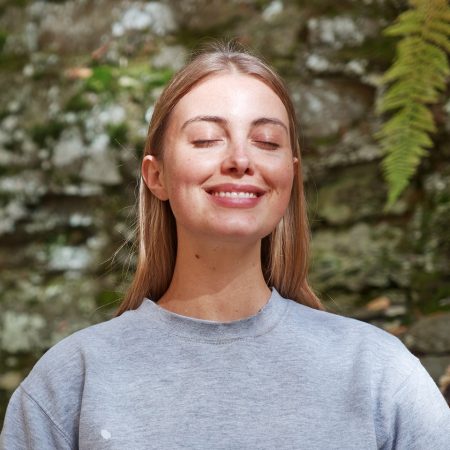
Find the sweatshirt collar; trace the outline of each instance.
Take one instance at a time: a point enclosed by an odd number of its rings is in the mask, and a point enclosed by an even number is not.
[[[181,315],[163,308],[149,298],[145,298],[137,311],[143,313],[151,319],[155,325],[162,327],[172,335],[177,335],[181,337],[198,339],[214,343],[227,342],[234,340],[262,335],[268,332],[276,326],[286,311],[290,301],[280,296],[276,289],[271,287],[271,295],[267,303],[255,314],[251,316],[233,321],[227,322],[221,322],[202,319]]]

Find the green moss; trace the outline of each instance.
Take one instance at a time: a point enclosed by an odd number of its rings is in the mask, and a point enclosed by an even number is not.
[[[330,146],[338,144],[341,141],[341,137],[338,135],[329,135],[331,136],[316,137],[312,138],[310,144],[310,146],[315,147],[326,146]]]
[[[117,83],[113,68],[109,66],[104,65],[102,66],[98,66],[93,68],[93,72],[90,78],[86,79],[85,89],[96,93],[109,92],[113,92],[117,90]]]
[[[70,97],[65,106],[65,111],[78,112],[87,111],[85,110],[90,110],[92,106],[91,104],[86,98],[83,92],[80,92]]]
[[[164,86],[169,82],[173,75],[173,71],[166,69],[168,70],[164,70],[156,72],[151,72],[145,77],[144,81],[146,82],[147,86],[153,88],[153,87],[157,87]]]
[[[30,0],[5,0],[1,2],[0,7],[0,16],[4,14],[6,10],[12,7],[23,8],[25,8],[30,2]]]
[[[365,2],[356,2],[353,0],[341,0],[339,3],[334,0],[316,0],[312,2],[309,0],[293,0],[293,2],[299,6],[303,10],[307,9],[312,17],[324,16],[331,17],[346,14],[356,17],[369,16],[372,18],[381,18],[394,19],[398,13],[398,6],[393,2],[371,2],[368,4]]]
[[[391,63],[395,56],[396,40],[390,37],[387,37],[380,34],[379,36],[367,39],[360,47],[348,47],[337,51],[337,56],[341,59],[345,60],[358,59],[367,59],[372,64],[385,66]]]
[[[119,292],[115,291],[112,291],[106,290],[101,292],[96,296],[95,301],[97,306],[100,307],[105,307],[114,308],[119,306],[119,304],[123,297],[123,294]]]
[[[2,52],[7,39],[8,33],[3,30],[0,30],[0,52]]]
[[[28,56],[23,54],[16,54],[0,52],[0,70],[3,72],[17,72],[21,71],[28,60]]]
[[[121,123],[119,124],[112,124],[108,125],[106,130],[110,138],[111,145],[114,147],[119,148],[124,145],[127,141],[128,135],[128,128],[126,123]]]
[[[0,113],[0,121],[1,121],[5,118],[10,115],[10,113],[6,108],[5,110],[1,110]]]
[[[61,121],[53,120],[48,122],[34,125],[30,132],[32,138],[34,142],[40,146],[44,146],[49,138],[54,140],[58,139],[63,130],[65,126]]]
[[[417,271],[412,277],[413,281],[412,285],[412,289],[418,300],[413,303],[415,311],[421,314],[428,314],[440,311],[450,311],[450,304],[442,305],[442,299],[450,297],[450,283],[445,274],[437,273],[427,273],[423,271]]]
[[[134,79],[143,84],[145,88],[151,89],[156,87],[165,86],[173,76],[173,71],[169,69],[158,70],[154,70],[149,66],[147,58],[146,60],[139,60],[135,61],[125,68],[120,69],[119,76],[126,76]]]

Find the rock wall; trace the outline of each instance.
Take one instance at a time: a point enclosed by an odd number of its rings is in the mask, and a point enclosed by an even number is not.
[[[76,330],[110,317],[128,284],[134,265],[131,241],[135,216],[135,199],[142,150],[153,103],[173,72],[182,66],[190,51],[208,38],[237,38],[268,59],[283,74],[290,88],[299,115],[306,185],[312,234],[311,283],[330,311],[368,321],[400,337],[421,360],[436,381],[450,363],[450,235],[447,228],[450,221],[450,102],[447,94],[434,109],[439,131],[434,137],[436,146],[423,161],[415,178],[391,214],[381,213],[387,192],[380,172],[381,151],[372,136],[380,124],[373,107],[380,93],[380,76],[390,64],[395,53],[395,41],[382,36],[381,31],[407,5],[401,0],[291,1],[242,0],[126,1],[99,0],[45,1],[4,1],[0,7],[0,313],[0,417],[11,393],[38,358],[49,347]]]

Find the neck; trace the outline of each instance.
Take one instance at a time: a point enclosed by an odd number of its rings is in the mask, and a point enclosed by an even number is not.
[[[200,242],[193,239],[184,239],[179,234],[177,255],[174,273],[169,289],[158,301],[158,305],[178,314],[208,320],[224,322],[237,320],[254,315],[266,304],[270,296],[270,290],[267,286],[262,273],[260,252],[261,242],[242,244],[207,242],[203,238]]]

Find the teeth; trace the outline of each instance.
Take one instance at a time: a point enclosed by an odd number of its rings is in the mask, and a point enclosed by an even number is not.
[[[213,192],[213,195],[219,197],[239,198],[257,198],[257,196],[255,193],[245,192]]]

